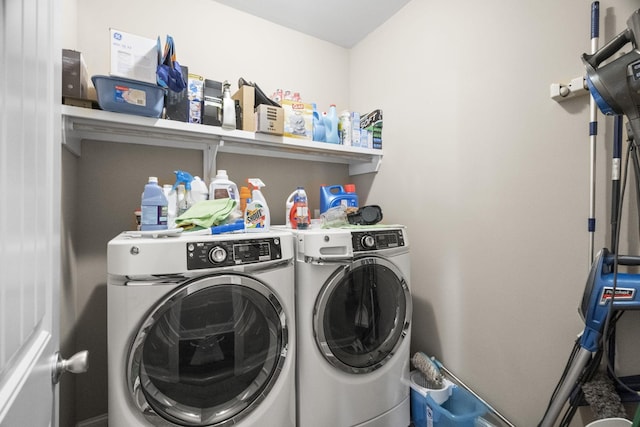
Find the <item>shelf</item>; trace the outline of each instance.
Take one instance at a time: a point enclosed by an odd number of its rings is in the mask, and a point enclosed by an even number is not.
[[[236,130],[228,131],[218,127],[145,117],[63,105],[62,110],[62,142],[71,151],[80,157],[82,140],[90,140],[129,143],[203,150],[208,152],[213,146],[218,152],[307,160],[321,162],[348,164],[350,175],[377,172],[382,160],[382,150],[338,145],[293,138]]]

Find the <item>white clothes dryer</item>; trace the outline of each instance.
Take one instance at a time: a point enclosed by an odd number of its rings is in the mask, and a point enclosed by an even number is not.
[[[412,303],[409,284],[410,269],[409,246],[405,226],[389,227],[361,227],[350,229],[314,229],[295,232],[296,244],[296,326],[298,331],[297,398],[298,427],[404,427],[410,424],[409,374]]]
[[[153,238],[129,238],[123,233],[108,243],[108,418],[110,427],[184,426],[249,427],[295,427],[295,315],[293,239],[289,232]]]

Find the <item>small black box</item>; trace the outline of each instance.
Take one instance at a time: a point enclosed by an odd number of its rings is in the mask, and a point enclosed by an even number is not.
[[[203,89],[203,114],[202,123],[208,125],[221,126],[222,122],[222,83],[215,80],[205,79]]]
[[[81,52],[67,49],[62,49],[62,96],[82,99],[86,99],[88,95],[88,73]]]

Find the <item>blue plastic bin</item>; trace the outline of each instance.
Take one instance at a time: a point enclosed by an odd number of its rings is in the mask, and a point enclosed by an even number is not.
[[[415,427],[426,427],[432,425],[435,427],[474,427],[474,423],[477,418],[483,416],[487,411],[486,406],[471,394],[467,391],[460,387],[455,386],[450,397],[443,404],[438,404],[432,399],[430,395],[424,396],[412,389],[411,392],[411,417]],[[428,424],[429,419],[432,420],[432,424]]]
[[[150,117],[160,117],[164,104],[165,89],[160,86],[141,81],[109,76],[95,75],[92,80],[96,90],[100,107],[104,110]]]

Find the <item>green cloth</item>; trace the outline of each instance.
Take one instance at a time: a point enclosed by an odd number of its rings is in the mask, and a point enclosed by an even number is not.
[[[230,198],[221,198],[223,199],[206,200],[195,203],[192,207],[176,218],[176,226],[187,229],[196,226],[204,228],[208,228],[223,223],[235,209],[236,201]]]

